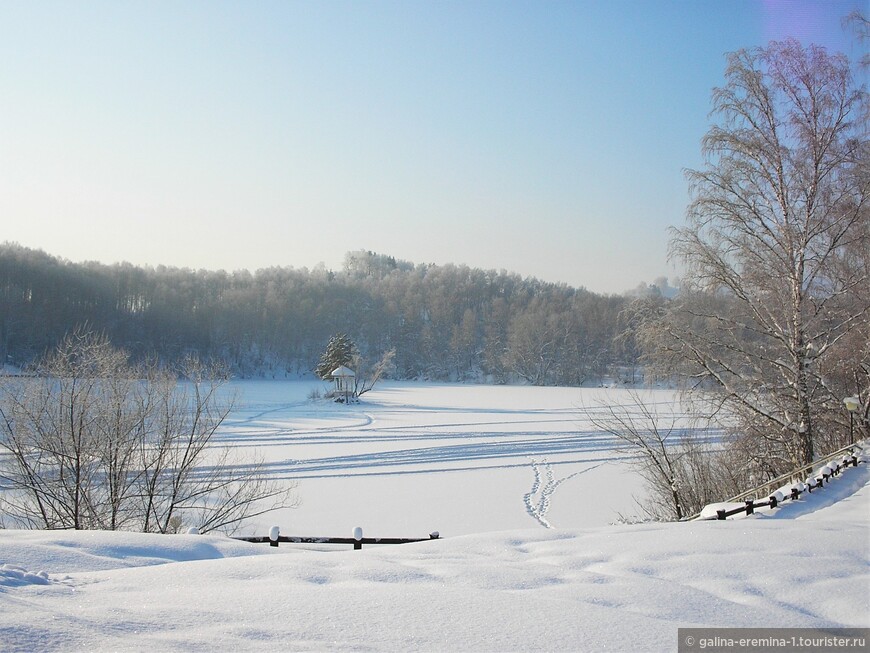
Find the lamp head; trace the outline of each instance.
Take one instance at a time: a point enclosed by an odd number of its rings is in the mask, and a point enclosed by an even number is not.
[[[860,403],[858,397],[853,396],[851,397],[847,397],[842,400],[845,406],[848,411],[853,412],[857,410]]]

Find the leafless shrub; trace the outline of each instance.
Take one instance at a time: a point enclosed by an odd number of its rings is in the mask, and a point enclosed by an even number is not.
[[[179,375],[154,364],[131,365],[124,351],[114,348],[105,337],[77,329],[25,375],[0,379],[0,505],[11,522],[24,527],[126,530],[175,533],[185,521],[202,531],[231,529],[247,517],[294,503],[291,486],[272,484],[257,464],[242,466],[232,459],[231,450],[215,443],[215,434],[232,408],[232,399],[222,390],[228,378],[220,368],[187,358]]]
[[[716,429],[706,422],[699,424],[697,419],[688,424],[685,416],[674,414],[660,414],[656,404],[646,399],[638,391],[629,391],[630,402],[616,404],[601,400],[596,408],[586,411],[588,418],[596,428],[613,436],[616,440],[614,449],[633,454],[632,461],[641,477],[646,481],[647,493],[636,502],[646,517],[655,520],[679,520],[698,512],[705,505],[721,497],[723,473],[720,467],[720,453],[709,437]]]

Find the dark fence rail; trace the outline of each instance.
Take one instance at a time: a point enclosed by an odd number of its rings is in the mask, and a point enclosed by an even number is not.
[[[813,469],[835,462],[841,462],[844,457],[850,458],[857,455],[862,450],[859,445],[851,444],[820,458],[812,463],[770,480],[752,489],[727,499],[725,503],[740,501],[745,499],[765,497],[778,488],[789,483],[802,481],[805,476],[812,475]]]
[[[850,466],[856,466],[862,461],[858,458],[862,447],[856,445],[850,445],[815,462],[772,480],[758,487],[731,498],[721,503],[728,504],[742,501],[743,505],[717,509],[713,518],[712,514],[702,518],[703,512],[692,519],[712,519],[723,520],[728,517],[743,513],[749,515],[759,508],[774,508],[785,500],[797,500],[805,492],[811,492],[815,489],[820,489],[834,477]],[[755,498],[766,494],[766,498]],[[786,492],[782,490],[790,485]],[[809,475],[803,480],[805,474]]]
[[[234,537],[233,539],[255,543],[268,543],[276,548],[280,543],[303,544],[336,544],[353,545],[354,550],[360,550],[365,545],[409,544],[440,539],[440,535],[437,531],[431,532],[427,538],[379,538],[363,537],[361,528],[356,528],[352,537],[324,537],[302,536],[288,536],[280,535],[278,527],[273,527],[269,536]]]

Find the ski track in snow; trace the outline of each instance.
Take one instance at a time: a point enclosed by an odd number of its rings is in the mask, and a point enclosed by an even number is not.
[[[215,437],[215,443],[254,451],[253,458],[263,458],[259,451],[269,452],[261,468],[274,479],[287,480],[417,474],[525,467],[529,458],[558,457],[558,464],[600,464],[616,457],[626,461],[636,457],[634,451],[622,450],[610,435],[588,428],[587,416],[599,410],[568,405],[539,407],[429,405],[368,401],[365,405],[337,406],[329,402],[307,400],[245,406],[234,410]],[[532,493],[526,511],[541,524],[545,522],[551,494],[567,478],[543,487],[546,493],[539,497]],[[701,442],[715,443],[721,434],[715,432],[683,429]],[[660,411],[675,418],[683,414],[666,402],[660,402],[672,409]]]
[[[318,478],[330,476],[357,476],[399,473],[425,473],[466,469],[524,467],[528,463],[512,462],[519,458],[526,459],[530,456],[551,455],[570,455],[576,458],[559,462],[602,463],[614,460],[613,444],[609,437],[595,436],[576,433],[554,434],[549,432],[497,433],[464,433],[441,435],[423,439],[440,440],[458,440],[456,444],[448,442],[432,446],[393,449],[307,458],[292,458],[266,462],[259,466],[273,478]],[[364,444],[385,442],[381,439],[350,438],[346,440],[318,441],[313,444]],[[390,437],[388,441],[407,443],[422,439],[407,435]],[[629,460],[638,455],[632,454],[620,454],[620,459]],[[414,467],[404,472],[395,467]],[[210,469],[203,466],[203,473]]]

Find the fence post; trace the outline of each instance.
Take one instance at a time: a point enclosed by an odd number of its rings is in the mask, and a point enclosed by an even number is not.
[[[279,547],[279,539],[280,529],[277,525],[270,528],[269,538],[270,542],[270,546],[275,547]]]
[[[754,510],[754,504],[752,499],[748,499],[750,500],[745,500],[746,510],[746,514],[749,515],[753,514]]]
[[[354,550],[362,550],[362,545],[363,531],[361,527],[358,526],[353,529],[353,537],[355,541],[353,545]]]
[[[832,468],[828,465],[824,465],[819,471],[822,477],[822,486],[825,482],[829,482],[833,474]]]

